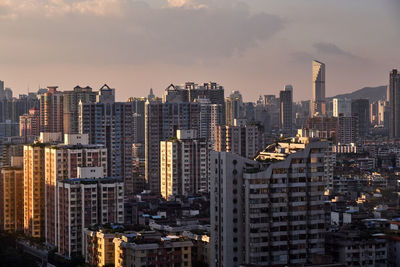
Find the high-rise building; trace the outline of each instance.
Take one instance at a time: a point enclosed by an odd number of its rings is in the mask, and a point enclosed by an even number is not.
[[[215,152],[211,152],[210,169],[210,195],[211,243],[210,247],[211,255],[210,267],[237,266],[244,262],[244,238],[245,234],[243,225],[245,221],[243,215],[243,194],[242,190],[244,185],[243,174],[246,168],[250,168],[258,166],[258,162],[227,152]]]
[[[37,93],[30,93],[27,95],[19,95],[19,99],[14,97],[10,99],[5,98],[0,101],[0,123],[9,120],[14,123],[18,123],[20,116],[28,113],[31,108],[39,109],[40,105],[40,101],[37,97]]]
[[[63,120],[64,133],[75,134],[79,133],[79,102],[86,103],[92,103],[96,102],[96,98],[97,92],[92,91],[92,88],[88,86],[84,87],[77,86],[71,91],[63,91]]]
[[[195,83],[191,82],[186,82],[185,84],[179,85],[174,85],[172,84],[166,88],[164,94],[163,98],[163,102],[192,102],[196,99],[202,98],[206,98],[210,100],[211,104],[221,105],[223,110],[222,115],[222,124],[225,125],[225,106],[224,87],[214,82],[210,82],[199,85]]]
[[[197,131],[195,130],[177,130],[177,138],[166,141],[161,141],[160,146],[160,156],[161,160],[160,164],[161,194],[163,198],[168,199],[174,196],[183,195],[191,195],[199,193],[205,193],[209,192],[209,156],[211,149],[211,143],[204,138],[198,138]]]
[[[399,138],[400,136],[400,73],[396,70],[398,69],[394,69],[390,74],[389,85],[388,89],[389,93],[388,97],[389,101],[389,134],[390,138]]]
[[[291,135],[293,131],[293,120],[292,116],[293,98],[293,88],[291,85],[287,85],[283,91],[280,91],[280,129],[281,129],[283,133]]]
[[[258,125],[242,125],[238,124],[233,126],[217,126],[215,133],[215,137],[214,150],[219,151],[225,151],[233,153],[248,158],[252,158],[264,147],[263,140],[263,133]]]
[[[218,104],[211,104],[211,102],[208,98],[200,97],[195,101],[200,104],[200,113],[198,135],[199,138],[204,138],[214,143],[214,134],[217,126],[222,124],[224,115],[223,113],[223,109],[222,105]]]
[[[164,95],[163,102],[169,102],[170,99],[169,96],[173,96],[173,98],[180,97],[179,101],[188,102],[192,102],[200,96],[210,99],[212,104],[219,104],[223,105],[225,103],[224,94],[224,87],[214,82],[204,83],[201,85],[191,82],[186,82],[185,84],[179,85],[174,85],[172,84],[166,88]]]
[[[253,102],[245,102],[244,104],[244,108],[245,118],[247,122],[252,123],[250,122],[255,122],[255,106]],[[259,102],[259,105],[263,105],[263,101],[262,100],[260,104]]]
[[[378,113],[379,105],[379,101],[375,101],[375,102],[370,103],[370,122],[372,126],[377,125],[379,125],[379,117]]]
[[[176,130],[199,129],[200,109],[199,103],[195,102],[168,102],[162,103],[159,99],[155,99],[152,101],[146,101],[145,119],[145,129],[146,133],[145,140],[145,145],[146,181],[149,185],[149,189],[154,193],[160,193],[160,141],[165,141],[172,137],[176,136]]]
[[[333,142],[336,142],[337,133],[338,119],[339,118],[333,117],[310,117],[312,118],[308,118],[305,124],[301,129],[298,129],[298,134],[302,137],[306,137],[327,138],[331,138]]]
[[[257,156],[257,161],[248,159],[225,152],[211,152],[211,197],[211,266],[238,266],[255,264],[264,266],[283,265],[302,265],[311,261],[312,255],[323,255],[325,251],[324,246],[325,221],[324,200],[324,194],[332,169],[332,160],[329,142],[323,141],[312,141],[307,138],[298,138],[294,140],[285,140],[271,145]]]
[[[379,101],[378,102],[378,121],[377,121],[379,125],[382,125],[386,127],[385,125],[387,124],[389,120],[388,115],[389,108],[389,104],[387,101],[381,100]]]
[[[314,60],[312,63],[312,68],[313,90],[313,96],[311,106],[311,116],[321,115],[325,115],[326,113],[325,90],[325,64],[321,62]]]
[[[0,80],[0,99],[1,101],[4,97],[4,81]]]
[[[122,180],[110,178],[100,178],[96,179],[90,178],[79,178],[77,179],[69,179],[58,182],[56,191],[58,202],[57,215],[56,213],[58,228],[58,239],[57,246],[59,254],[69,257],[82,255],[84,246],[83,233],[84,229],[92,225],[105,224],[124,224],[124,184]]]
[[[146,189],[145,170],[145,148],[144,144],[140,143],[135,143],[132,147],[133,170],[134,192],[132,193],[137,194],[142,192]]]
[[[340,114],[338,118],[337,135],[337,142],[341,144],[346,144],[355,143],[358,139],[359,135],[358,122],[358,117],[356,116],[351,116],[353,115],[346,116],[342,114]]]
[[[258,103],[255,108],[255,121],[260,124],[264,126],[264,131],[267,133],[279,132],[280,124],[280,102],[278,98],[274,95],[264,95],[264,106]]]
[[[4,138],[11,137],[19,136],[19,124],[18,122],[14,122],[10,120],[6,120],[5,122],[1,122],[0,125],[0,139]]]
[[[86,176],[85,178],[102,178],[107,172],[107,149],[102,145],[88,144],[88,136],[77,134],[66,134],[64,140],[64,144],[48,146],[45,149],[45,199],[46,203],[45,216],[45,239],[48,244],[56,246],[58,237],[58,226],[56,217],[58,204],[56,189],[57,182],[67,179],[78,178],[80,170],[85,167],[92,167],[90,170],[91,177]]]
[[[339,117],[340,114],[342,114],[345,116],[350,116],[351,114],[351,103],[352,103],[351,99],[345,98],[344,99],[340,98],[334,98],[333,101],[333,117]]]
[[[20,116],[20,123],[19,121],[20,129],[20,136],[23,137],[24,142],[29,143],[27,142],[32,142],[37,139],[40,135],[40,114],[39,110],[35,108],[30,108],[29,113],[24,115]]]
[[[63,135],[63,93],[57,91],[58,86],[51,86],[53,87],[48,87],[48,91],[45,93],[40,95],[40,122],[41,132],[59,132]]]
[[[354,116],[358,117],[359,131],[359,136],[362,137],[368,134],[369,133],[370,121],[370,112],[369,107],[370,109],[369,100],[367,99],[355,99],[357,100],[352,100],[351,108],[352,116]]]
[[[23,230],[24,226],[24,173],[22,165],[22,157],[18,157],[17,164],[13,164],[10,166],[0,168],[0,231],[11,232]],[[15,162],[15,157],[13,161]]]
[[[146,98],[142,97],[143,98],[129,98],[128,101],[132,106],[132,110],[134,114],[133,119],[134,125],[133,142],[136,143],[140,143],[144,144],[145,140],[145,108]]]
[[[242,96],[239,91],[232,91],[232,93],[227,97],[225,102],[226,116],[226,124],[229,125],[233,125],[235,119],[241,119],[245,118],[243,101]]]
[[[38,238],[45,238],[45,145],[41,143],[36,143],[24,146],[24,197],[24,233],[28,236]]]
[[[115,90],[105,85],[99,91],[98,99],[96,103],[80,103],[79,112],[79,123],[80,133],[89,135],[89,144],[99,144],[104,145],[107,149],[107,163],[108,171],[106,176],[114,178],[123,178],[125,185],[125,192],[128,196],[133,190],[132,167],[132,137],[133,133],[132,124],[132,117],[133,115],[131,103],[125,102],[115,102]]]

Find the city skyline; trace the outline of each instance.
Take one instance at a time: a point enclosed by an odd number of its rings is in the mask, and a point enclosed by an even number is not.
[[[0,0],[0,245],[0,266],[99,266],[215,267],[268,266],[346,266],[389,267],[400,266],[400,61],[398,30],[400,9],[400,0],[289,0]]]
[[[397,67],[400,57],[395,51],[400,37],[396,32],[398,2],[393,0],[375,1],[343,1],[332,3],[299,0],[293,1],[241,1],[151,0],[145,3],[123,0],[33,1],[17,0],[0,2],[2,43],[0,47],[0,55],[3,59],[0,65],[1,78],[17,94],[35,91],[39,86],[58,85],[61,90],[70,90],[77,85],[99,88],[104,82],[119,90],[118,100],[125,100],[131,96],[147,95],[148,89],[153,88],[156,95],[160,95],[170,82],[179,84],[187,81],[215,81],[223,85],[227,91],[246,91],[245,100],[256,99],[260,95],[277,93],[287,84],[293,84],[295,101],[310,99],[312,94],[312,83],[309,62],[316,59],[326,63],[329,69],[326,79],[326,97],[370,86],[387,85],[387,72]],[[145,17],[152,17],[151,22]]]

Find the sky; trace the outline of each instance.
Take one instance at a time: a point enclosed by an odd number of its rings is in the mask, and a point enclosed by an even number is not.
[[[97,90],[105,83],[116,89],[117,99],[123,101],[132,96],[146,96],[151,87],[159,97],[170,83],[179,84],[189,81],[198,83],[214,81],[224,86],[226,97],[232,90],[239,90],[246,101],[253,101],[263,94],[279,94],[286,84],[293,84],[295,100],[307,100],[312,96],[311,63],[314,58],[326,64],[326,96],[354,91],[367,86],[387,85],[390,69],[400,68],[400,0],[191,0],[0,0],[0,79],[17,94],[35,91],[40,87],[56,85],[62,90],[70,90],[77,85],[84,86],[88,85]]]

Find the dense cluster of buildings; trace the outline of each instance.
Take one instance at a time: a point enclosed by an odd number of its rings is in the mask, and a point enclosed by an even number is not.
[[[115,89],[105,85],[96,91],[89,87],[77,86],[70,91],[61,91],[55,85],[17,98],[0,82],[0,232],[21,232],[28,240],[34,240],[67,260],[78,258],[93,266],[183,266],[397,266],[400,262],[399,206],[400,202],[400,111],[400,75],[395,69],[391,72],[386,98],[371,102],[367,99],[327,98],[325,84],[326,65],[313,60],[312,69],[313,96],[311,101],[293,102],[293,85],[287,85],[277,95],[264,95],[254,102],[245,102],[237,89],[226,97],[224,87],[214,82],[199,84],[188,82],[182,85],[169,85],[159,99],[151,90],[147,97],[133,97],[124,102],[115,101]]]

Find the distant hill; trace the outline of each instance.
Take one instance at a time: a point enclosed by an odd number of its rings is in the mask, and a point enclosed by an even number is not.
[[[327,98],[329,99],[338,98],[361,99],[369,99],[371,103],[372,102],[380,100],[386,99],[386,96],[387,86],[380,86],[376,87],[366,87],[358,90],[351,93],[337,95],[332,97]]]

